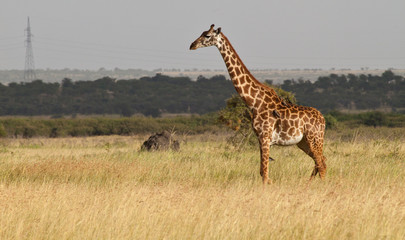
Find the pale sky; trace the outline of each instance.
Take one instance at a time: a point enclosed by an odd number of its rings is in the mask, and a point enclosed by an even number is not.
[[[220,27],[249,69],[346,68],[357,69],[368,67],[372,69],[405,68],[405,0],[264,0],[260,1],[232,0],[221,1],[217,0],[194,1],[188,0],[68,0],[1,0],[0,15],[0,70],[24,69],[25,54],[24,35],[28,15],[31,21],[31,29],[34,36],[32,43],[36,69],[61,69],[65,68],[88,69],[138,68],[150,70],[160,68],[193,69],[226,69],[217,49],[213,47],[194,51],[189,50],[190,43],[194,40],[213,23]]]

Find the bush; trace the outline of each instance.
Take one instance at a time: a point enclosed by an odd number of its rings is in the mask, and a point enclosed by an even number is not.
[[[111,119],[113,118],[104,118],[100,117],[96,118],[56,119],[41,119],[19,118],[6,118],[0,119],[0,137],[7,137],[8,133],[16,137],[22,137],[26,138],[37,137],[64,137],[68,136],[79,137],[79,136],[119,135],[148,134],[165,130],[173,129],[179,133],[196,134],[198,133],[223,131],[218,123],[216,114],[209,114],[201,116],[162,118],[138,117]]]
[[[362,121],[364,125],[377,127],[378,126],[386,126],[388,121],[387,120],[387,116],[384,114],[380,112],[369,112],[367,113],[362,115]]]
[[[0,123],[0,137],[7,137],[7,132],[6,132],[4,127],[3,124]]]
[[[225,108],[219,112],[219,121],[225,124],[235,132],[229,139],[228,137],[228,142],[239,149],[247,145],[257,145],[257,139],[252,128],[251,124],[252,118],[252,114],[250,110],[246,105],[239,95],[234,94],[231,98],[227,100]]]
[[[23,133],[23,138],[31,138],[35,136],[36,134],[36,132],[34,128],[29,127],[25,127]]]
[[[328,114],[324,116],[326,124],[326,129],[336,129],[338,125],[338,121],[333,115],[329,114]]]

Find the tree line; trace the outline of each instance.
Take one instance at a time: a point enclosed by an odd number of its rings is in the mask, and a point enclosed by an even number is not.
[[[143,77],[139,79],[121,80],[106,77],[93,81],[73,81],[67,78],[63,79],[61,83],[46,83],[40,80],[36,80],[31,82],[11,83],[7,85],[0,84],[0,116],[13,115],[31,116],[38,115],[43,115],[108,114],[118,114],[124,116],[130,116],[134,114],[157,117],[164,113],[184,113],[201,114],[218,111],[226,106],[226,100],[236,93],[231,81],[220,75],[209,78],[201,76],[194,81],[187,77],[172,77],[158,74],[153,77]],[[279,87],[286,91],[294,93],[298,104],[316,107],[323,112],[342,109],[368,109],[389,108],[400,113],[405,107],[405,82],[404,77],[396,75],[391,71],[385,71],[381,76],[371,75],[338,75],[334,74],[320,77],[314,82],[302,80],[285,80]],[[271,79],[265,82],[271,84]]]
[[[125,80],[116,80],[109,77],[105,77],[94,81],[73,81],[66,78],[60,83],[45,83],[40,80],[27,83],[11,83],[7,86],[0,84],[0,115],[60,115],[83,114],[117,114],[128,116],[138,113],[148,116],[156,117],[163,113],[187,113],[202,114],[216,111],[224,105],[226,99],[230,97],[234,91],[232,83],[223,76],[215,76],[209,79],[200,76],[195,82],[187,77],[171,77],[158,74],[153,77],[144,77],[139,79]]]
[[[353,75],[355,74],[341,75],[331,74],[328,76],[323,76],[313,83],[302,80],[285,80],[281,86],[282,89],[293,92],[299,103],[304,105],[313,106],[324,112],[327,111],[344,109],[359,110],[374,110],[383,108],[397,112],[404,112],[405,104],[405,80],[403,76],[396,75],[391,71],[387,69],[381,76],[373,75]]]

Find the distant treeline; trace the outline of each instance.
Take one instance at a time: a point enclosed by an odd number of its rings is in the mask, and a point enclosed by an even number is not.
[[[0,84],[0,116],[13,115],[27,116],[44,115],[51,115],[55,116],[83,114],[118,114],[124,116],[139,114],[156,117],[164,113],[183,113],[202,114],[217,111],[226,106],[224,101],[236,93],[231,81],[220,75],[208,79],[201,76],[195,81],[187,77],[171,77],[158,74],[155,76],[129,80],[116,80],[109,77],[105,77],[94,81],[73,81],[67,78],[63,79],[61,83],[45,83],[40,80],[27,83],[11,83],[7,85]],[[279,86],[284,90],[293,92],[299,104],[315,107],[325,112],[337,109],[355,109],[353,110],[386,108],[399,112],[405,110],[405,82],[404,77],[395,75],[392,71],[386,71],[381,76],[371,75],[339,75],[333,74],[324,77],[320,77],[313,83],[303,80],[286,80]],[[267,83],[272,84],[271,79]]]
[[[302,80],[285,80],[281,87],[283,90],[293,92],[299,104],[316,107],[322,111],[327,111],[340,109],[363,110],[386,109],[404,113],[405,111],[405,80],[403,76],[396,75],[391,71],[385,71],[381,76],[371,75],[352,75],[354,74],[342,75],[330,74],[329,76],[319,77],[317,81],[313,83]]]
[[[11,83],[7,86],[0,85],[0,115],[63,115],[86,114],[117,114],[128,116],[138,113],[148,116],[156,117],[163,113],[193,113],[200,114],[217,111],[225,105],[225,100],[235,92],[232,83],[223,76],[215,76],[209,79],[201,77],[193,81],[186,77],[178,77],[174,78],[158,74],[156,76],[130,80],[117,80],[107,77],[93,81],[73,81],[69,79],[63,79],[62,83],[45,83],[39,80],[28,83]]]
[[[62,78],[68,77],[75,80],[79,80],[83,79],[88,80],[94,80],[102,78],[105,76],[110,76],[114,78],[124,79],[128,79],[137,78],[145,76],[153,76],[157,73],[163,71],[160,69],[150,71],[141,69],[121,69],[117,68],[109,70],[104,68],[101,68],[97,70],[86,70],[72,69],[66,68],[64,69],[35,69],[35,73],[38,79],[40,79],[44,82],[59,82]],[[28,80],[23,79],[24,75],[24,70],[0,70],[0,83],[21,82],[19,81],[27,82]]]

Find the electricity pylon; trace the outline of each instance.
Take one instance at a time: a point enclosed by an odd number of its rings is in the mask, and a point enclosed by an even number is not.
[[[27,28],[25,29],[26,35],[26,42],[25,40],[26,46],[25,66],[24,76],[24,80],[35,80],[36,78],[35,71],[34,58],[33,53],[31,37],[34,36],[31,34],[30,21],[29,16],[28,19]]]

